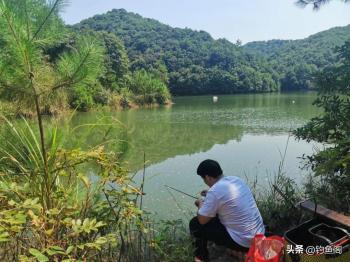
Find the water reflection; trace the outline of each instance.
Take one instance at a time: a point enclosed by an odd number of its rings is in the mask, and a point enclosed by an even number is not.
[[[131,110],[114,113],[96,114],[92,113],[76,115],[73,121],[73,125],[83,125],[97,120],[107,121],[105,128],[97,128],[88,137],[80,136],[88,144],[95,143],[103,137],[105,141],[117,139],[111,149],[123,152],[122,159],[127,162],[131,171],[138,172],[137,180],[142,172],[144,152],[147,160],[147,182],[145,188],[147,195],[145,202],[146,207],[164,218],[177,217],[182,210],[192,209],[192,200],[175,193],[177,199],[182,207],[179,206],[163,185],[168,184],[191,193],[199,192],[205,184],[195,174],[196,168],[199,162],[207,158],[212,158],[219,161],[227,175],[235,175],[250,179],[257,175],[260,187],[266,185],[268,176],[273,176],[277,169],[287,142],[290,130],[300,127],[309,119],[318,114],[317,109],[311,105],[315,97],[315,93],[300,93],[296,94],[271,94],[220,96],[217,103],[213,103],[212,96],[176,98],[174,107],[164,108]],[[305,173],[299,169],[300,163],[299,157],[303,154],[308,154],[312,152],[312,145],[302,142],[298,142],[291,137],[285,161],[285,171],[299,182]],[[119,125],[108,126],[111,119]]]

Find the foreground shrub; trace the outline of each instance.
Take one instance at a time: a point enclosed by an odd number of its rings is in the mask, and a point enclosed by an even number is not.
[[[303,196],[296,184],[292,179],[288,177],[284,174],[278,174],[274,179],[269,185],[269,188],[265,189],[263,193],[261,193],[256,196],[257,204],[263,218],[264,222],[267,227],[268,231],[275,234],[279,234],[283,235],[284,231],[294,226],[299,222],[301,213],[295,206],[298,202],[302,200]]]
[[[156,257],[157,261],[180,262],[186,262],[192,260],[193,252],[192,240],[188,231],[187,222],[185,223],[181,220],[165,221],[161,221],[158,227],[154,236],[153,243],[154,250]]]
[[[114,153],[105,151],[103,147],[98,147],[85,151],[77,149],[65,150],[60,143],[60,136],[56,128],[52,130],[48,143],[48,163],[46,167],[40,152],[40,144],[35,132],[25,120],[21,127],[13,125],[7,121],[7,128],[1,132],[0,165],[0,200],[1,204],[0,217],[0,233],[1,251],[0,256],[2,261],[11,261],[15,260],[30,261],[34,258],[39,261],[74,261],[79,259],[91,261],[95,260],[97,254],[103,254],[107,257],[120,255],[125,229],[133,226],[142,232],[142,224],[138,223],[141,213],[132,199],[140,192],[132,186],[127,171],[120,166]]]

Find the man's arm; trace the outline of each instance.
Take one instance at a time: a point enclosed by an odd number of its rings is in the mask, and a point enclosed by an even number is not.
[[[207,224],[213,217],[211,217],[200,215],[197,211],[197,216],[198,220],[201,225]],[[203,200],[201,199],[199,199],[195,201],[195,205],[198,207],[198,211],[203,205]]]

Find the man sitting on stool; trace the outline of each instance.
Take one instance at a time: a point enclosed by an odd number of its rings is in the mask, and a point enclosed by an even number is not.
[[[218,162],[209,159],[200,163],[197,169],[197,174],[202,177],[204,183],[210,187],[210,190],[201,192],[206,196],[204,200],[196,200],[195,204],[198,208],[197,216],[192,219],[189,226],[191,234],[195,239],[195,262],[206,261],[208,258],[207,240],[218,244],[234,250],[247,252],[252,240],[257,233],[265,233],[263,221],[252,194],[249,188],[240,178],[233,176],[224,176],[221,168]]]

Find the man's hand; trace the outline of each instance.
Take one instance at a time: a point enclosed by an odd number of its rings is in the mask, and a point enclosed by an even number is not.
[[[208,190],[204,189],[206,190],[202,190],[200,194],[201,196],[205,197],[207,194]]]
[[[200,224],[203,225],[209,222],[212,218],[213,217],[209,217],[203,216],[198,213],[197,212],[197,217]],[[203,206],[204,202],[204,200],[202,199],[198,199],[195,201],[195,205],[198,207],[198,211],[199,213],[199,209]]]
[[[197,199],[194,204],[195,204],[195,207],[196,205],[199,209],[203,204],[203,200],[201,199]]]

